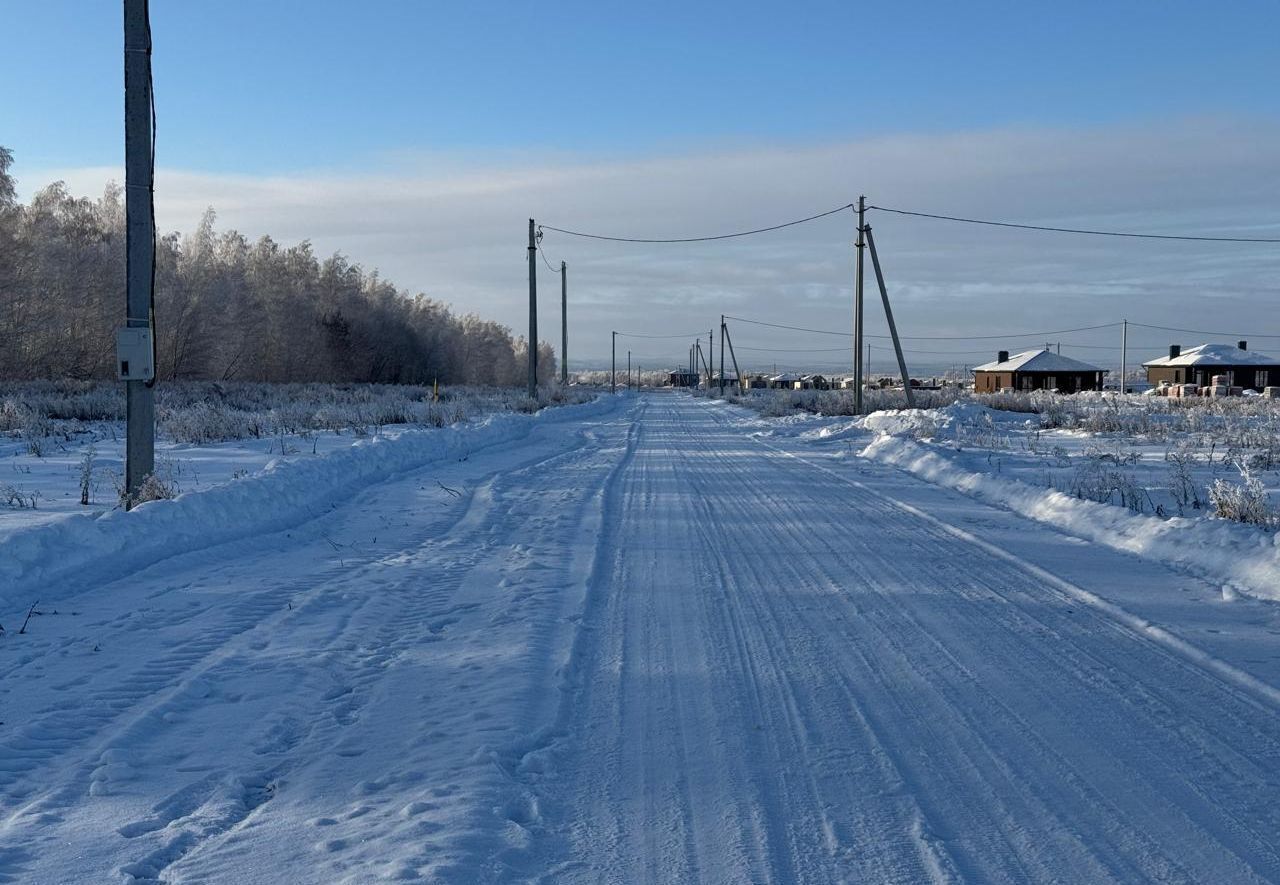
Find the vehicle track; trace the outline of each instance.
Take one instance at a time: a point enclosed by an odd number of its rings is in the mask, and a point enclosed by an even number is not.
[[[644,420],[636,456],[622,478],[611,574],[602,575],[601,640],[584,662],[588,687],[575,698],[578,727],[565,737],[566,771],[546,792],[565,806],[562,852],[577,862],[562,878],[579,881],[1208,881],[1280,881],[1280,854],[1274,845],[1280,730],[1268,686],[1222,662],[1206,661],[1194,647],[1030,563],[822,465],[763,440],[749,439],[712,407],[686,397],[655,398]]]

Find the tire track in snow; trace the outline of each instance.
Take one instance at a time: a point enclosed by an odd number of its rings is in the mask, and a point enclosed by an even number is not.
[[[491,454],[508,463],[466,500],[427,520],[425,530],[407,521],[389,537],[404,546],[387,553],[385,544],[370,551],[336,553],[321,544],[325,525],[345,540],[342,526],[379,507],[386,489],[398,489],[410,501],[419,476],[433,475],[441,466],[434,464],[372,487],[343,507],[321,516],[309,544],[319,553],[305,573],[280,582],[258,574],[281,547],[269,542],[252,544],[258,559],[227,569],[208,569],[212,550],[175,558],[204,580],[238,584],[235,591],[200,611],[165,602],[193,584],[174,577],[133,579],[160,589],[143,591],[156,635],[181,626],[184,641],[139,658],[140,664],[121,678],[98,673],[97,680],[108,684],[89,707],[57,705],[4,735],[0,750],[0,805],[6,813],[0,824],[0,872],[24,869],[22,845],[34,845],[50,838],[62,814],[121,779],[137,781],[151,738],[205,703],[206,692],[247,676],[274,636],[310,624],[323,630],[318,655],[299,663],[299,672],[310,674],[297,693],[312,696],[333,715],[302,724],[287,715],[272,717],[245,738],[254,741],[246,769],[214,777],[202,774],[153,806],[151,813],[119,826],[123,838],[148,843],[139,859],[120,865],[124,875],[153,880],[206,852],[216,854],[274,794],[274,783],[302,764],[306,745],[347,754],[339,735],[359,720],[362,699],[413,638],[436,639],[467,609],[449,606],[448,600],[477,561],[507,539],[493,530],[477,545],[478,513],[493,510],[484,494],[498,474],[515,483],[527,482],[525,472],[558,460],[582,458],[588,440],[583,436],[545,435],[513,471],[509,456],[496,449]],[[379,574],[415,562],[431,570],[431,583],[414,588],[388,586]],[[123,632],[132,628],[136,618],[130,612],[112,622]],[[148,568],[143,575],[175,574],[171,568]],[[306,553],[285,547],[296,560]]]
[[[1219,738],[1242,746],[1232,747],[1228,755],[1214,754],[1218,764],[1229,757],[1237,761],[1237,772],[1233,780],[1237,787],[1266,772],[1267,768],[1249,760],[1261,749],[1267,757],[1276,760],[1276,736],[1274,730],[1259,729],[1257,717],[1257,700],[1251,696],[1240,696],[1235,685],[1219,681],[1214,673],[1201,670],[1160,644],[1152,643],[1143,635],[1135,635],[1122,624],[1109,623],[1106,613],[1095,613],[1104,631],[1121,633],[1126,642],[1134,640],[1176,668],[1191,675],[1198,683],[1210,683],[1202,690],[1221,693],[1225,691],[1238,702],[1228,708],[1223,708],[1219,702],[1214,711],[1215,718],[1225,717],[1232,720],[1229,727],[1221,728],[1222,722],[1208,724],[1205,734],[1213,732],[1212,724],[1217,724]],[[1243,852],[1242,856],[1264,869],[1274,871],[1277,867],[1276,854],[1266,836],[1269,825],[1263,821],[1268,817],[1274,822],[1275,814],[1263,815],[1261,820],[1251,826],[1249,817],[1232,816],[1218,809],[1223,819],[1213,823],[1208,834],[1226,835],[1222,828],[1244,834],[1236,843],[1237,849]],[[1142,671],[1140,663],[1125,656],[1112,654],[1106,666],[1113,667],[1118,663],[1130,670],[1129,681],[1123,684],[1116,680],[1101,687],[1118,694],[1148,691],[1148,684],[1162,684],[1151,679],[1151,673]],[[1164,706],[1171,710],[1181,703],[1184,718],[1186,713],[1185,687],[1176,679],[1169,679],[1178,694],[1164,701]],[[842,484],[855,485],[867,500],[885,500],[886,495],[839,476]],[[1030,565],[1010,555],[997,557],[997,563],[1005,563],[1018,571],[1026,571],[1021,565]],[[1025,615],[1025,611],[1017,607],[1023,600],[1004,594],[1000,596],[1008,606],[1006,610]],[[831,470],[789,453],[781,452],[789,458],[816,468],[825,475],[833,475]],[[1198,791],[1201,798],[1211,808],[1217,807],[1217,800],[1204,791]],[[940,544],[956,536],[946,531],[934,531],[934,535]],[[904,512],[908,516],[918,519],[921,514],[914,507]],[[925,529],[939,521],[925,513]],[[1034,567],[1033,576],[1038,578],[1044,570]],[[1170,790],[1178,787],[1176,777],[1173,783],[1166,785]],[[973,544],[985,552],[988,544]],[[1135,841],[1142,841],[1145,834],[1135,834]],[[777,450],[775,446],[761,442],[766,448]],[[1256,714],[1251,723],[1245,714]],[[1052,703],[1053,699],[1046,696],[1045,703]],[[1075,672],[1082,674],[1088,672],[1083,668]],[[1031,586],[1039,588],[1038,581]],[[1237,740],[1238,736],[1243,736],[1244,740]]]
[[[633,473],[649,473],[623,498],[620,535],[642,549],[615,553],[614,574],[602,652],[592,660],[595,689],[578,698],[582,724],[566,742],[581,764],[556,785],[567,807],[567,840],[594,863],[571,871],[581,880],[669,879],[788,881],[964,879],[1019,881],[1073,877],[1117,881],[1138,879],[1250,881],[1273,878],[1279,866],[1265,835],[1277,816],[1246,792],[1277,752],[1276,729],[1256,700],[1077,602],[1046,590],[1037,577],[901,510],[776,453],[765,453],[730,429],[704,426],[692,401],[677,401],[648,424]],[[678,668],[680,689],[699,687],[714,716],[682,702],[667,712],[686,719],[630,741],[641,686],[664,698]],[[617,646],[616,632],[642,629],[658,647],[682,652],[659,659]],[[678,782],[690,764],[700,779],[691,804],[654,788]],[[656,558],[693,576],[674,593]],[[691,753],[685,736],[709,722],[711,734]],[[952,556],[979,574],[958,587]],[[696,845],[697,858],[680,860],[675,844]],[[619,764],[653,767],[642,774],[617,775]],[[645,525],[656,518],[677,527],[666,535]]]

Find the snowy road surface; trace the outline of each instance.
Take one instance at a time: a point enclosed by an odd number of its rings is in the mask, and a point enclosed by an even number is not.
[[[0,647],[0,882],[362,882],[380,880],[604,882],[1280,882],[1280,621],[1274,603],[1222,599],[1221,590],[1161,565],[1081,541],[840,450],[761,430],[765,424],[725,405],[660,394],[626,399],[594,418],[535,427],[529,435],[396,476],[289,530],[179,555],[47,605],[20,637],[8,611]]]

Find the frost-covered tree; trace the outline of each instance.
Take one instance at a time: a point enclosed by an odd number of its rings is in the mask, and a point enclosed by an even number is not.
[[[168,233],[158,238],[155,302],[159,378],[180,379],[474,384],[522,386],[525,380],[525,343],[504,326],[474,316],[456,317],[441,301],[405,291],[339,253],[319,259],[308,240],[287,248],[266,236],[253,243],[234,230],[219,231],[211,208],[191,234]],[[0,147],[0,378],[58,377],[108,378],[113,370],[113,330],[120,321],[125,287],[125,212],[121,187],[112,183],[98,201],[74,197],[60,181],[36,193],[27,206],[17,201],[10,151]],[[540,380],[555,378],[555,355],[549,344],[540,345]]]

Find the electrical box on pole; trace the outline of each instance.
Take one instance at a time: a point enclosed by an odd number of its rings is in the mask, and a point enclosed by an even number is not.
[[[117,330],[116,343],[116,367],[118,380],[145,382],[153,380],[155,376],[153,335],[150,327],[125,327]]]

